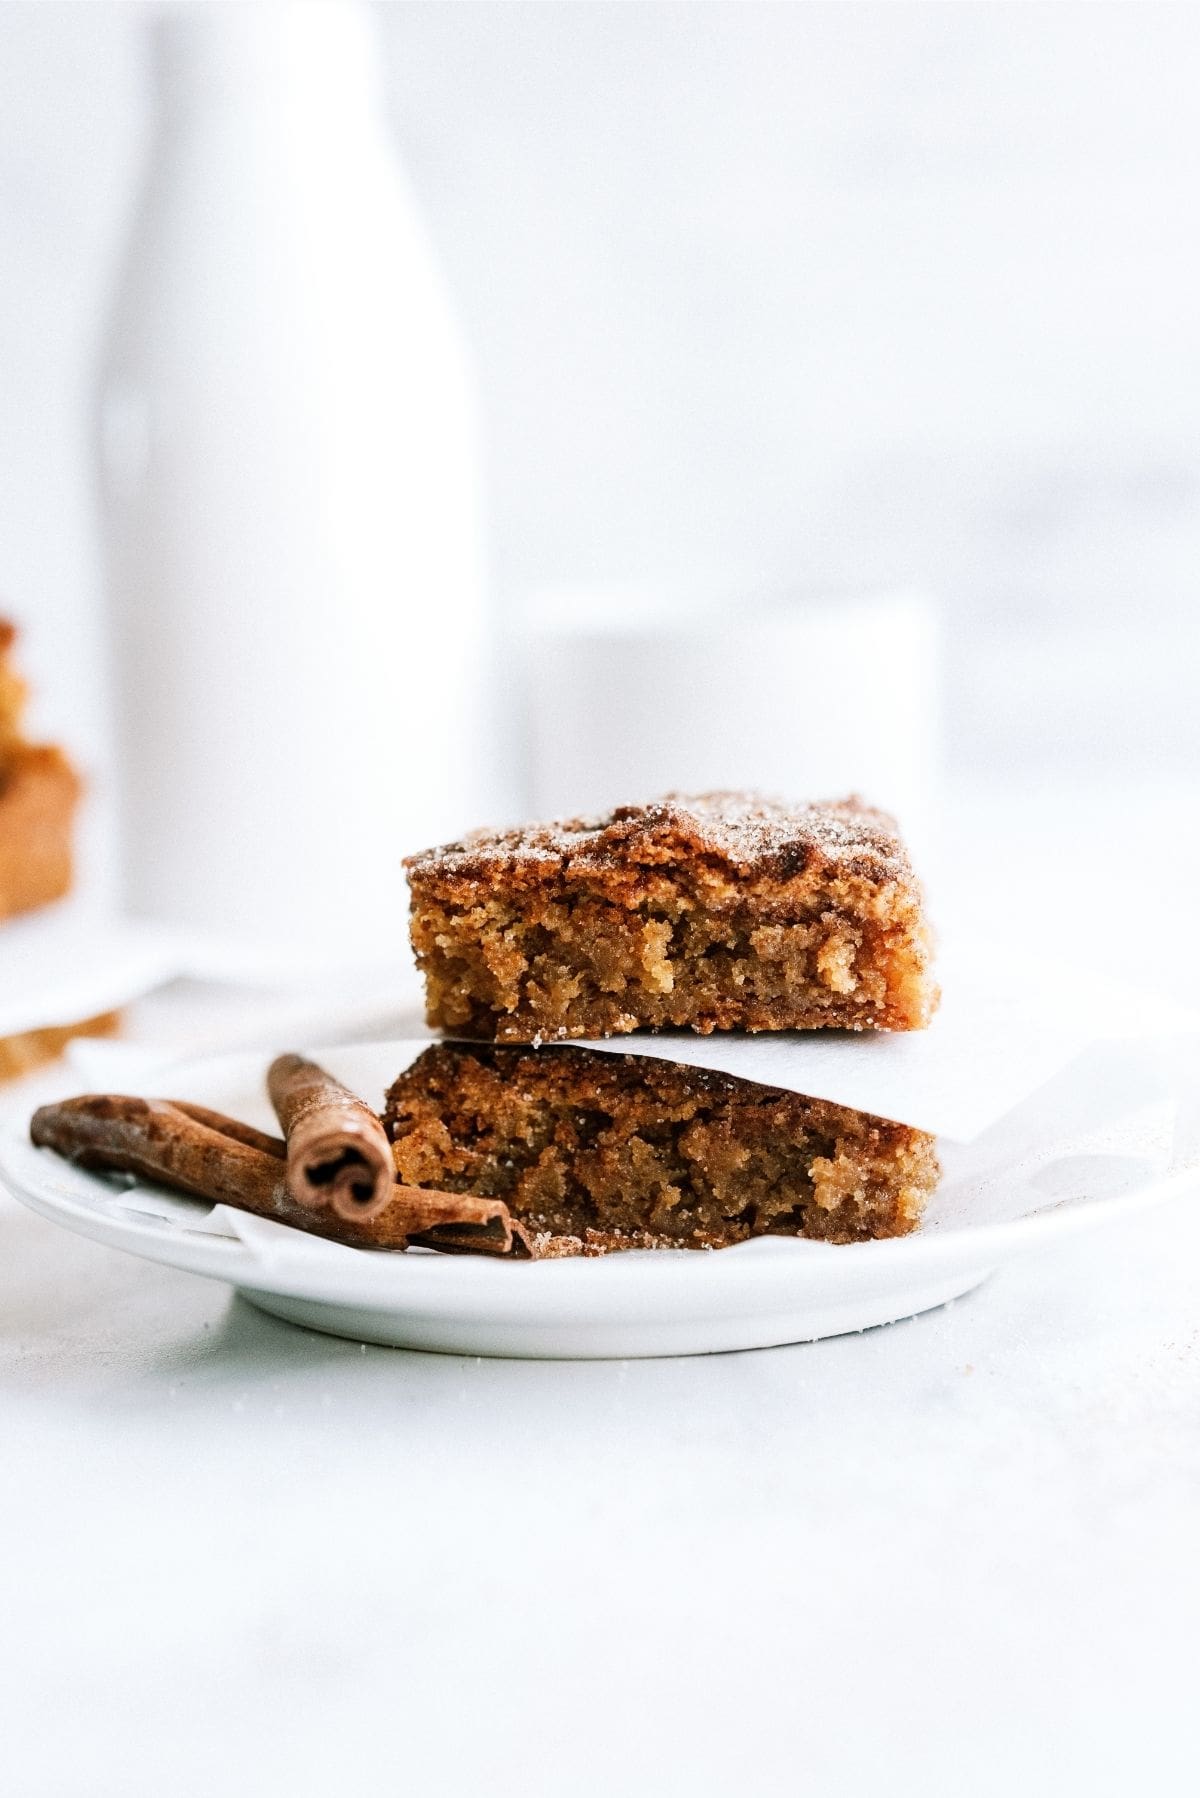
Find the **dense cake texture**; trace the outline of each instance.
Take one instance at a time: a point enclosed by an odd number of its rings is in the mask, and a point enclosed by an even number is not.
[[[69,889],[72,877],[72,831],[80,790],[79,779],[64,754],[57,747],[29,744],[23,735],[22,720],[25,690],[12,665],[10,654],[15,635],[11,625],[0,619],[0,920],[61,898]]]
[[[517,1048],[458,1043],[432,1045],[390,1088],[383,1117],[402,1182],[504,1200],[530,1233],[537,1255],[552,1256],[648,1247],[717,1248],[761,1235],[780,1234],[844,1243],[905,1234],[915,1227],[940,1174],[932,1136],[851,1109],[709,1071],[647,1058],[578,1048]]]
[[[617,809],[611,815],[477,835],[409,858],[412,945],[425,980],[428,1021],[462,1036],[516,1042],[608,1035],[649,1027],[764,1030],[818,1027],[912,1029],[926,1026],[938,1001],[921,891],[892,819],[854,799],[794,807],[745,794],[715,793]]]

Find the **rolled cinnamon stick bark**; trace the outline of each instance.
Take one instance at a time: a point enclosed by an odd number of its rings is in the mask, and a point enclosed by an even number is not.
[[[490,1254],[515,1259],[533,1259],[533,1249],[527,1232],[515,1218],[495,1216],[484,1222],[474,1223],[461,1221],[433,1226],[409,1237],[409,1246],[424,1247],[448,1254]]]
[[[283,1142],[265,1136],[255,1142],[222,1129],[217,1114],[205,1113],[198,1117],[171,1102],[118,1095],[87,1095],[39,1108],[31,1120],[30,1133],[34,1145],[48,1147],[86,1169],[132,1174],[213,1203],[227,1203],[265,1215],[275,1215],[279,1195],[285,1192]]]
[[[130,1174],[213,1203],[224,1203],[354,1247],[400,1251],[411,1244],[448,1252],[529,1258],[529,1241],[503,1202],[392,1183],[391,1203],[381,1212],[346,1216],[297,1203],[288,1186],[286,1143],[237,1121],[185,1101],[150,1100],[120,1095],[87,1095],[40,1108],[31,1120],[30,1135],[36,1146],[50,1148],[75,1164],[92,1170]]]
[[[378,1117],[362,1100],[316,1064],[297,1054],[284,1054],[273,1061],[267,1076],[268,1093],[287,1142],[287,1185],[295,1201],[312,1211],[328,1207],[346,1221],[362,1220],[377,1216],[394,1203],[395,1168],[390,1144]]]

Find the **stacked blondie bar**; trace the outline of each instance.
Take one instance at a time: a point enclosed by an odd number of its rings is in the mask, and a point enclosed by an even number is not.
[[[30,743],[24,734],[23,719],[26,691],[13,663],[14,626],[0,618],[0,921],[57,899],[67,893],[72,877],[71,837],[79,790],[79,779],[64,753],[55,746]]]
[[[792,807],[744,794],[718,793],[617,809],[612,815],[477,835],[409,858],[413,945],[426,987],[428,1021],[447,1034],[394,1081],[384,1113],[400,1179],[413,1185],[504,1199],[541,1255],[593,1254],[638,1247],[718,1247],[769,1233],[843,1243],[904,1233],[914,1228],[939,1173],[933,1140],[922,1132],[813,1097],[637,1053],[636,1031],[903,1031],[924,1028],[938,1003],[922,895],[894,822],[856,800]],[[573,1040],[628,1036],[630,1054],[570,1045]]]
[[[73,875],[72,838],[81,784],[72,764],[59,746],[29,742],[24,727],[26,688],[14,665],[15,628],[0,618],[0,922],[59,900],[69,891]],[[74,1026],[51,1025],[0,1039],[0,1080],[16,1077],[57,1055],[73,1035],[107,1033],[116,1023],[108,1014]]]

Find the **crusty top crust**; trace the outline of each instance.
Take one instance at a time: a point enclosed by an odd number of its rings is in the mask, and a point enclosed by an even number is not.
[[[746,792],[713,792],[694,796],[671,794],[645,805],[623,806],[601,818],[582,818],[494,831],[476,831],[460,840],[410,856],[404,864],[412,874],[487,879],[512,866],[606,870],[634,864],[662,865],[696,858],[715,859],[739,876],[789,876],[823,864],[873,880],[912,881],[912,867],[893,818],[855,797],[798,806]]]

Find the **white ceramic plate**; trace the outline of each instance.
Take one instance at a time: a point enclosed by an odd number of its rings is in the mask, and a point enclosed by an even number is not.
[[[920,1230],[907,1238],[842,1247],[772,1237],[716,1252],[630,1252],[597,1259],[518,1263],[424,1253],[384,1254],[347,1249],[279,1225],[140,1185],[122,1185],[77,1169],[14,1133],[0,1144],[0,1175],[16,1197],[47,1218],[94,1240],[179,1269],[226,1281],[261,1309],[309,1327],[366,1342],[454,1353],[536,1357],[629,1357],[717,1352],[812,1340],[909,1317],[965,1294],[1011,1257],[1063,1233],[1183,1191],[1196,1181],[1194,1094],[1176,1045],[1142,1043],[1098,1046],[970,1146],[943,1145],[945,1179]],[[267,1057],[255,1052],[176,1066],[157,1088],[273,1128],[263,1088]],[[316,1049],[315,1057],[374,1105],[413,1052],[413,1044]]]

